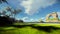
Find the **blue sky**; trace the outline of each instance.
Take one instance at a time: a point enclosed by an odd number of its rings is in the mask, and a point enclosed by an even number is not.
[[[13,8],[14,10],[16,8],[17,9],[19,8],[23,11],[17,15],[16,18],[17,19],[21,19],[27,22],[34,21],[39,21],[37,20],[41,19],[45,20],[46,15],[53,12],[57,12],[60,17],[60,0],[7,0],[8,4],[4,3],[0,5],[1,8],[0,7],[0,11],[2,9],[5,9],[3,8],[9,6]]]

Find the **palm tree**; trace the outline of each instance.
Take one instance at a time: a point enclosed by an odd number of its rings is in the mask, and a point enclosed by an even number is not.
[[[6,2],[8,4],[7,0],[0,0],[0,3]]]
[[[2,11],[0,11],[0,17],[2,15]]]
[[[8,11],[6,12],[10,12],[12,14],[8,16],[11,16],[15,18],[15,14],[16,15],[22,11],[19,9],[15,9],[11,10],[13,9],[9,6],[8,6],[4,9]],[[0,0],[0,3],[6,2],[8,4],[7,0]],[[5,12],[5,11],[4,10],[4,12]]]
[[[11,7],[8,6],[4,9],[8,11],[6,12],[8,12],[12,13],[8,16],[12,16],[13,15],[13,11]]]
[[[15,15],[20,12],[22,11],[19,9],[14,9],[14,12],[13,12]]]
[[[2,13],[2,15],[6,16],[4,15],[6,15],[6,11],[3,10]]]
[[[5,8],[5,11],[6,9],[8,13],[8,11],[12,14],[10,16],[14,17],[14,19],[16,15],[22,11],[19,9],[13,9],[12,11],[12,8],[8,6],[8,7]]]
[[[19,9],[14,9],[13,13],[14,15],[14,19],[16,15],[22,11]]]
[[[5,10],[10,11],[11,11],[12,8],[8,6],[5,8]]]

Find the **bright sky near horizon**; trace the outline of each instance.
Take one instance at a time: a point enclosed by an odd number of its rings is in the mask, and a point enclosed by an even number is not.
[[[57,12],[59,16],[60,19],[60,0],[7,0],[8,4],[4,3],[0,4],[0,10],[7,6],[9,6],[15,9],[15,8],[19,8],[23,11],[17,15],[16,18],[17,19],[21,19],[25,21],[25,22],[38,21],[40,19],[44,20],[45,22],[45,19],[46,15],[53,12]]]

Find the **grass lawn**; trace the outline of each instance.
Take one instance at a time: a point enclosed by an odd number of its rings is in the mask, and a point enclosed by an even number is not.
[[[12,25],[11,27],[0,27],[0,34],[60,34],[60,24],[33,24],[33,27],[29,26],[28,25],[24,27],[19,28],[19,27],[13,27]],[[56,27],[56,29],[51,29],[51,31],[49,32],[44,31],[44,28],[45,26],[47,27],[48,26],[49,27],[50,26]],[[34,27],[38,27],[38,26],[43,27],[43,28],[39,28],[37,29],[37,28],[34,28]],[[50,30],[50,29],[47,29],[47,30]],[[58,30],[57,28],[59,28]],[[44,27],[43,26],[44,26]]]
[[[55,24],[49,23],[46,23],[42,24],[35,24],[35,26],[49,26],[60,27],[60,24],[56,24],[55,22]]]

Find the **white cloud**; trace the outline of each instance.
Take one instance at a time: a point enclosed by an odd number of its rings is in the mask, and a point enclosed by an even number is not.
[[[33,19],[28,17],[24,17],[21,19],[25,22],[37,22],[38,20],[37,19]]]
[[[22,5],[25,9],[25,13],[29,14],[30,15],[31,15],[38,12],[39,7],[40,9],[43,8],[50,6],[54,4],[56,4],[54,3],[58,0],[12,0],[14,1],[10,0],[7,0],[10,5],[16,7],[17,8],[21,8]]]
[[[39,23],[41,19],[42,21],[46,22],[46,18],[45,17],[41,17],[39,20]]]
[[[60,18],[60,12],[57,12],[57,13]]]
[[[29,22],[29,18],[28,17],[24,17],[21,19],[25,22]]]
[[[25,0],[23,1],[22,1],[20,5],[22,5],[25,9],[25,13],[29,14],[30,15],[35,13],[38,12],[39,7],[40,9],[43,8],[53,5],[56,1],[57,0]]]
[[[46,22],[46,18],[44,17],[42,17],[42,19],[45,23]]]

